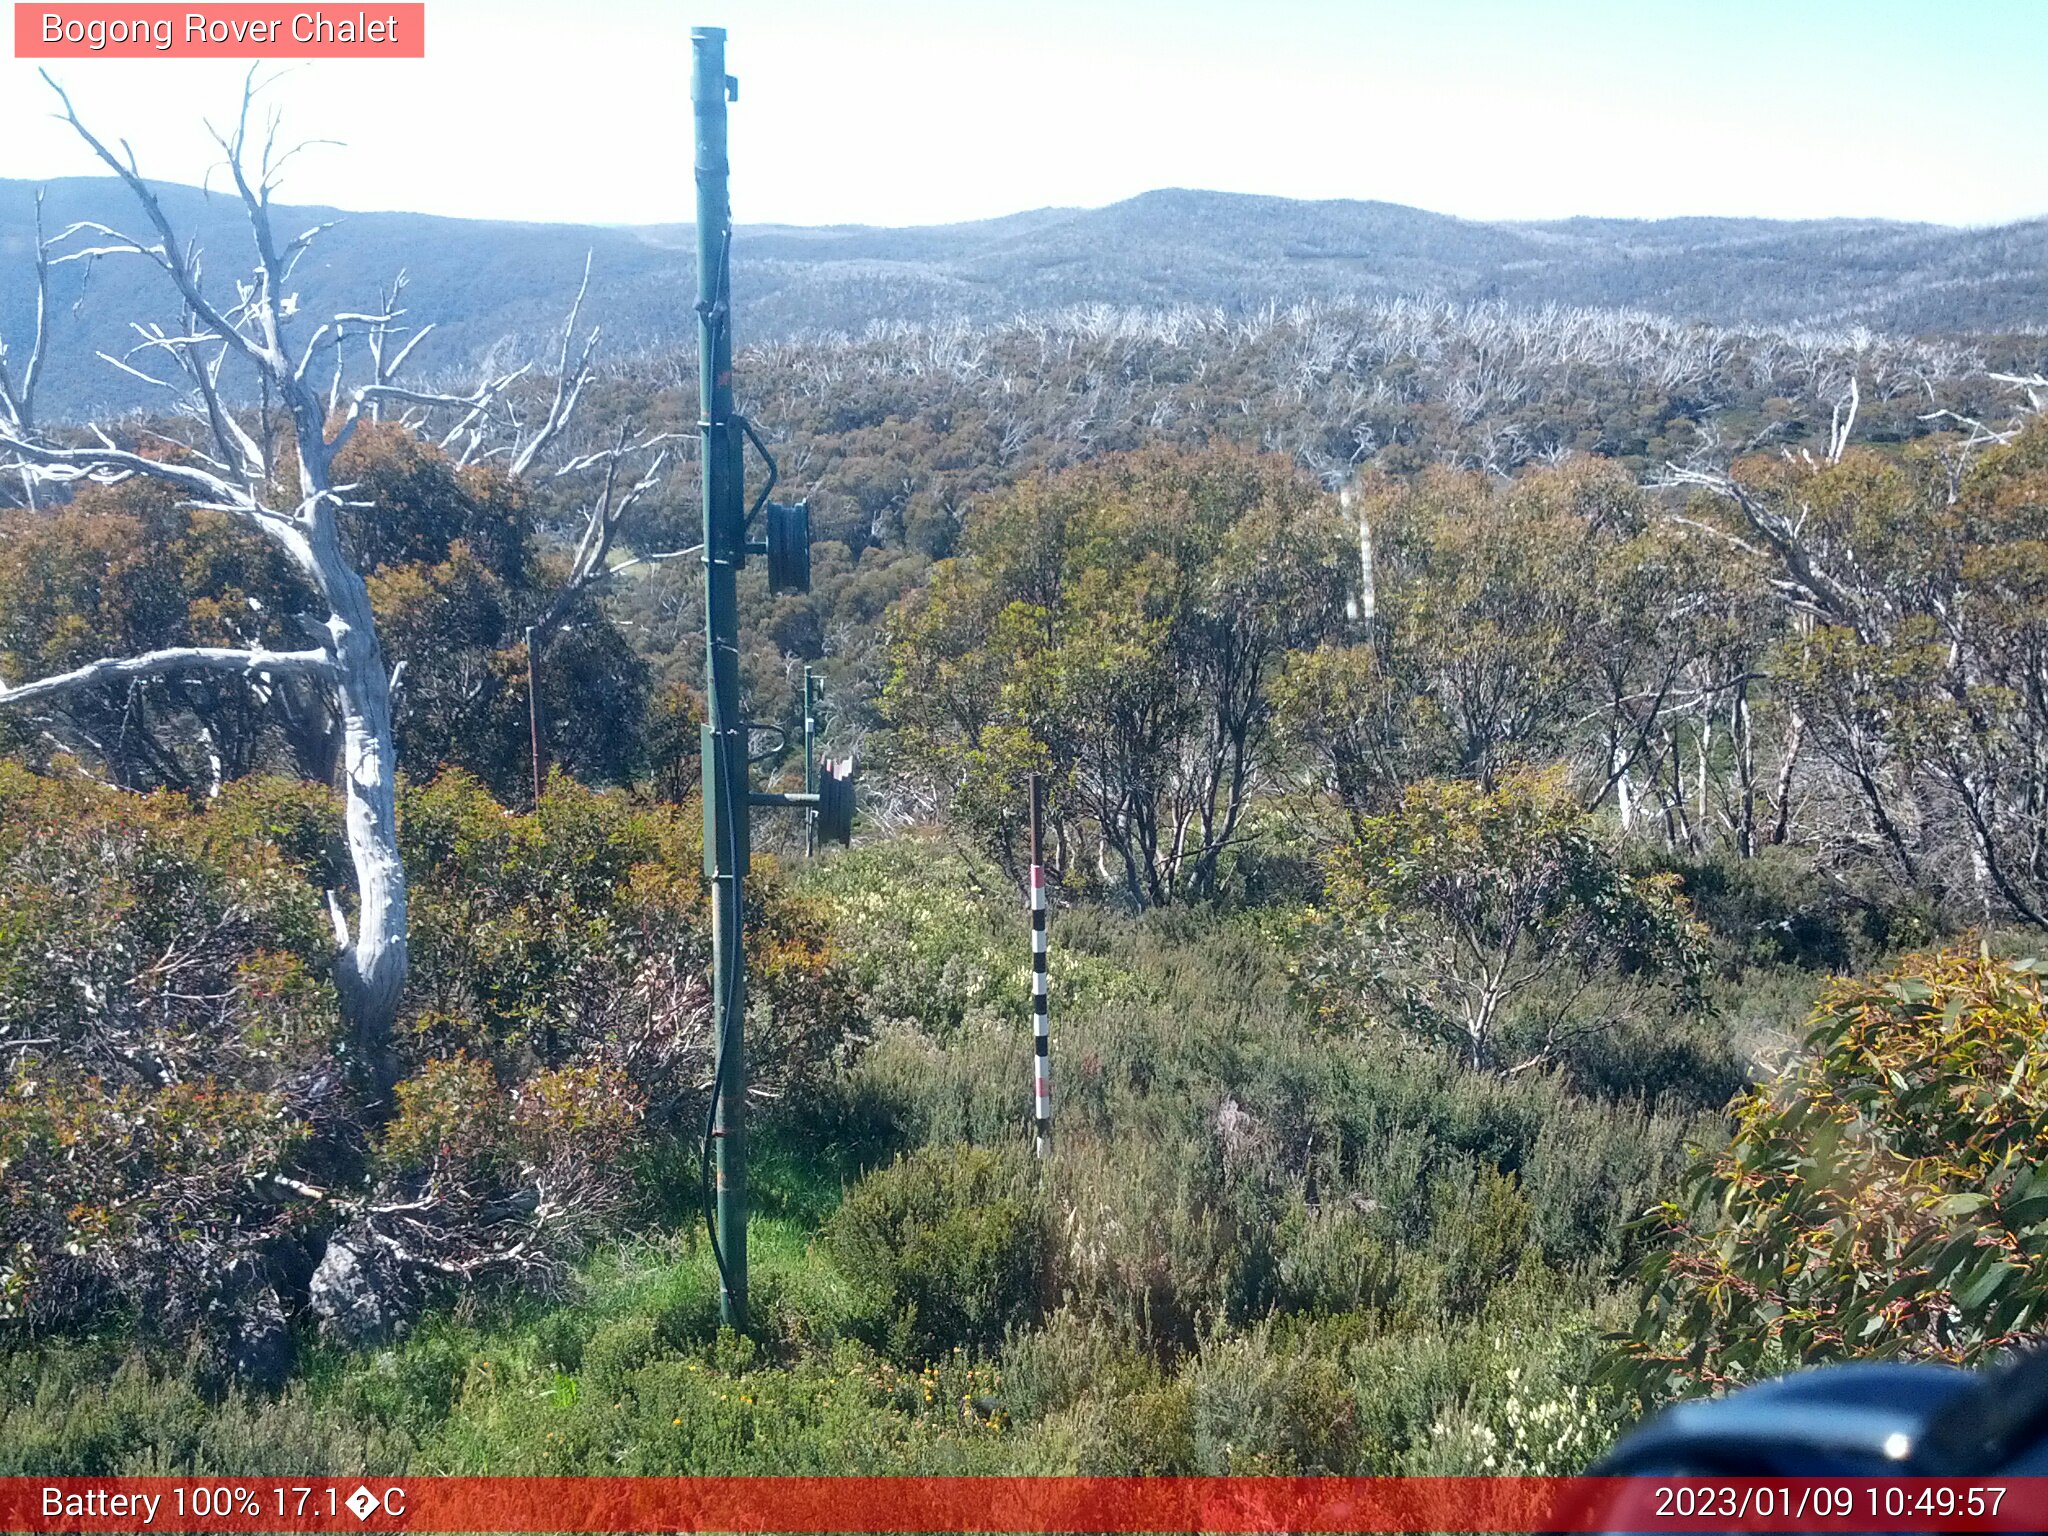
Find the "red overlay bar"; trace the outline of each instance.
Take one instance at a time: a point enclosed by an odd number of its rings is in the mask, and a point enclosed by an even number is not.
[[[378,0],[353,4],[198,3],[194,5],[102,3],[26,3],[14,4],[14,53],[17,58],[423,58],[425,54],[425,5],[422,0]]]
[[[1299,1532],[1782,1531],[2011,1532],[2048,1529],[2048,1478],[1566,1479],[1510,1478],[390,1478],[0,1478],[0,1530],[11,1532],[663,1532]]]

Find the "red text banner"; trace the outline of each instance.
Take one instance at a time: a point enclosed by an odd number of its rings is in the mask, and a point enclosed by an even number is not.
[[[424,2],[320,5],[256,3],[193,4],[19,3],[14,4],[14,51],[17,58],[417,58],[425,57],[425,6]]]
[[[2048,1529],[2048,1478],[1972,1479],[1860,1478],[1776,1479],[1297,1478],[316,1478],[284,1476],[232,1478],[0,1478],[0,1530],[11,1532],[909,1532],[1388,1532],[2024,1531]]]

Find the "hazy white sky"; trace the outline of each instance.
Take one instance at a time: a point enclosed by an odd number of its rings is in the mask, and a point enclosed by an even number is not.
[[[298,64],[275,89],[293,136],[343,140],[295,161],[282,196],[291,201],[509,218],[646,223],[689,218],[689,27],[723,24],[742,94],[731,119],[735,214],[743,221],[931,223],[1056,204],[1101,205],[1158,186],[1183,186],[1317,198],[1378,198],[1474,217],[1703,214],[1876,215],[1974,224],[2048,213],[2048,0],[1152,0],[428,0],[426,60]],[[102,135],[127,135],[154,177],[198,181],[214,158],[199,119],[231,111],[243,64],[177,59],[60,61],[53,68]],[[0,177],[50,177],[95,169],[48,110],[33,63],[0,59]]]

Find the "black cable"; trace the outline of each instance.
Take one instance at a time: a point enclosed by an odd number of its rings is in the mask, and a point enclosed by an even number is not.
[[[725,864],[734,883],[733,930],[727,937],[723,959],[722,993],[727,1004],[718,1024],[713,1077],[700,1154],[700,1205],[720,1282],[722,1298],[734,1294],[733,1274],[718,1234],[712,1166],[714,1141],[718,1134],[718,1112],[726,1081],[738,980],[744,968],[740,824],[745,802],[736,800],[727,750],[717,753],[727,808],[724,835],[727,843]],[[732,227],[729,214],[721,241],[717,298],[710,316],[712,333],[708,340],[715,358],[722,343],[729,345],[731,318],[730,296]],[[727,430],[736,421],[767,458],[768,454],[742,415],[728,410]],[[707,565],[715,558],[712,530],[707,527],[705,553]],[[715,861],[713,903],[718,900]],[[770,456],[770,486],[774,478],[774,463]],[[711,679],[715,706],[717,689],[715,676]],[[705,402],[707,426],[711,402]],[[711,468],[707,462],[702,471],[708,477]],[[744,768],[739,789],[744,790]]]
[[[717,1116],[726,1078],[733,978],[728,974],[726,978],[727,1016],[719,1021],[720,1031],[715,1050],[714,1075],[706,1112],[705,1128],[700,1152],[700,1198],[703,1217],[723,1295],[732,1292],[732,1273],[718,1235],[712,1167],[713,1144],[717,1136]],[[733,967],[728,963],[726,969],[729,974]]]
[[[728,864],[735,887],[734,915],[736,919],[723,956],[725,1013],[719,1018],[711,1089],[700,1155],[700,1196],[701,1208],[723,1294],[733,1294],[732,1272],[718,1234],[712,1169],[713,1142],[717,1137],[717,1117],[726,1079],[737,977],[743,964],[743,921],[740,885],[739,819],[736,813],[725,816]],[[727,783],[727,806],[732,806],[731,785]],[[725,754],[720,754],[721,767],[725,762]]]
[[[712,1150],[716,1127],[717,1108],[722,1090],[725,1055],[723,1038],[716,1042],[714,1076],[707,1105],[705,1125],[700,1152],[700,1198],[701,1212],[712,1251],[722,1293],[729,1292],[729,1272],[717,1232],[712,1170]]]
[[[719,1278],[722,1296],[731,1294],[731,1273],[718,1236],[712,1168],[713,1146],[717,1131],[717,1116],[726,1073],[729,1016],[717,1017],[718,1034],[714,1044],[714,1075],[707,1104],[700,1150],[700,1207]],[[730,252],[732,229],[729,221],[722,235],[716,296],[708,314],[710,334],[703,340],[715,359],[730,322]],[[708,566],[715,558],[713,530],[707,527],[704,559]],[[731,976],[726,975],[722,992],[729,1005],[732,994]],[[704,401],[705,425],[710,426],[711,400]],[[718,901],[715,858],[712,899]],[[718,768],[723,769],[724,755],[715,752]],[[737,881],[737,859],[730,866]],[[711,470],[708,462],[703,467],[707,478]],[[729,957],[724,966],[730,971]]]

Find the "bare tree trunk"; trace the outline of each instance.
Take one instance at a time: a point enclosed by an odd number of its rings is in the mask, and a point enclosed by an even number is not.
[[[1731,730],[1736,756],[1739,794],[1735,827],[1739,856],[1745,859],[1754,858],[1756,851],[1756,767],[1753,723],[1748,698],[1748,684],[1746,680],[1737,683],[1732,706]]]
[[[343,1009],[381,1097],[397,1077],[389,1040],[409,968],[407,884],[399,850],[395,792],[396,769],[389,676],[378,641],[366,585],[331,537],[316,542],[314,552],[334,614],[330,620],[343,738],[345,832],[358,889],[353,938],[337,913],[338,981]]]
[[[1803,743],[1804,717],[1794,709],[1791,715],[1784,754],[1774,787],[1774,820],[1769,842],[1773,845],[1783,845],[1788,840],[1792,781],[1798,756]]]

